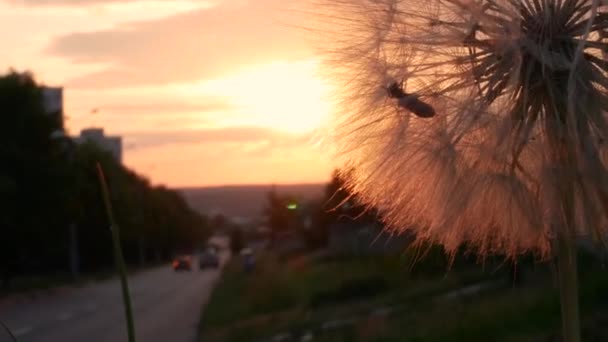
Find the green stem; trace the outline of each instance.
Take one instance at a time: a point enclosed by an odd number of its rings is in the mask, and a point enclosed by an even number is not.
[[[566,342],[580,342],[579,300],[578,295],[577,262],[575,240],[571,239],[566,236],[560,236],[558,240],[557,260],[560,297],[561,303],[563,339]]]
[[[121,283],[123,302],[125,310],[125,314],[127,323],[128,341],[131,342],[135,342],[135,336],[134,323],[132,309],[127,277],[127,271],[122,252],[119,235],[119,226],[116,224],[113,213],[108,189],[103,170],[100,164],[97,162],[97,169],[101,187],[102,193],[107,215],[109,219],[113,245],[115,262],[118,268]]]
[[[11,338],[13,342],[17,342],[17,340],[16,338],[10,329],[1,321],[0,320],[0,324],[9,335]]]

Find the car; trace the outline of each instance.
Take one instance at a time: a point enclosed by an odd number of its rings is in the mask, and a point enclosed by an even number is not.
[[[207,268],[219,268],[220,265],[219,254],[217,249],[213,247],[208,247],[199,257],[199,267],[201,270]]]
[[[172,266],[175,271],[185,270],[190,271],[192,270],[192,261],[190,256],[179,256],[173,259]]]

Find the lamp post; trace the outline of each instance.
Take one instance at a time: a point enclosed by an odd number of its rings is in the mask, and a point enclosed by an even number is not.
[[[79,254],[78,233],[77,224],[73,218],[72,221],[69,225],[69,264],[70,274],[73,280],[77,280],[79,276],[80,262]],[[62,151],[65,155],[69,166],[72,167],[74,162],[75,150],[74,142],[67,136],[63,130],[56,130],[51,135],[51,139],[58,141],[61,145]],[[70,211],[70,216],[74,213]]]
[[[142,229],[145,221],[144,204],[144,196],[142,188],[138,188],[139,205],[139,209],[138,213],[137,222],[140,226],[138,230]],[[141,234],[138,240],[139,258],[139,262],[141,267],[145,266],[146,262],[146,253],[145,239],[143,234]]]

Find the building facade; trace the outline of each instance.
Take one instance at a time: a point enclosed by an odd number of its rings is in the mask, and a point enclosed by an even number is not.
[[[116,136],[106,136],[103,128],[90,128],[82,130],[79,137],[75,138],[75,141],[80,144],[87,142],[92,143],[96,145],[102,149],[108,152],[120,163],[122,163],[122,137]]]
[[[63,88],[59,87],[42,87],[43,105],[45,109],[48,114],[63,113]]]
[[[65,130],[64,116],[63,93],[63,88],[59,87],[41,87],[43,106],[47,114],[48,115],[54,117],[60,127],[62,132],[66,131]]]

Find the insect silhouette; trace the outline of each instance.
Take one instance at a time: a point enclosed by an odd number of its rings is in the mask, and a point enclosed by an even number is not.
[[[429,118],[435,116],[435,111],[433,107],[427,103],[420,100],[416,94],[406,93],[401,86],[397,82],[393,82],[387,89],[388,96],[397,100],[399,106],[404,108],[411,112],[417,116],[423,118]]]

